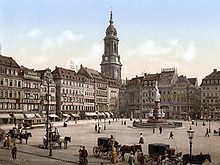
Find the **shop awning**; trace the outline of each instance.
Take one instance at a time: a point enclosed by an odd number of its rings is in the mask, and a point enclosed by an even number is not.
[[[85,116],[99,116],[95,113],[97,112],[85,112]]]
[[[109,114],[113,116],[114,114],[112,112],[108,112],[111,113]]]
[[[77,114],[69,114],[73,117],[81,117]]]
[[[108,112],[104,112],[106,116],[107,114],[108,118],[110,117],[110,113]]]
[[[22,114],[13,114],[16,119],[24,119],[24,115]]]
[[[35,114],[25,114],[25,115],[27,119],[31,119],[35,117]]]
[[[68,117],[68,114],[63,114],[64,117]]]
[[[10,118],[12,117],[8,114],[0,114],[0,118]]]
[[[40,114],[36,113],[35,116],[38,118],[42,118]]]
[[[105,116],[105,113],[104,112],[100,112],[99,115],[101,116]]]
[[[49,114],[49,117],[54,118],[60,118],[55,114]]]

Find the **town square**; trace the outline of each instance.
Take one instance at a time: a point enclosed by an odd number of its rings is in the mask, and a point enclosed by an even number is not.
[[[159,129],[157,128],[154,134],[152,128],[137,128],[132,126],[132,121],[129,119],[123,119],[123,121],[127,121],[126,125],[122,125],[122,118],[114,121],[111,118],[111,124],[106,124],[106,130],[102,130],[102,133],[97,133],[94,126],[97,121],[93,120],[83,120],[75,122],[70,120],[67,127],[63,127],[63,122],[58,122],[54,123],[62,136],[71,136],[71,141],[68,145],[67,149],[62,148],[62,149],[55,147],[52,152],[52,156],[48,156],[49,152],[48,150],[39,148],[39,146],[43,144],[43,137],[45,133],[45,128],[37,128],[31,129],[32,137],[28,139],[28,144],[23,143],[19,145],[19,141],[16,141],[18,147],[17,160],[12,162],[11,157],[11,149],[3,148],[3,142],[1,142],[1,158],[0,163],[5,165],[16,164],[43,164],[78,164],[79,156],[78,152],[80,145],[84,145],[88,152],[88,160],[89,164],[96,164],[100,165],[102,163],[107,164],[111,164],[110,160],[105,156],[95,157],[93,151],[94,146],[97,146],[97,138],[102,137],[110,137],[112,134],[120,144],[138,144],[139,134],[143,132],[144,144],[142,144],[143,153],[148,155],[148,144],[153,143],[164,143],[170,145],[177,152],[181,152],[184,154],[189,152],[189,141],[187,131],[190,125],[195,132],[193,139],[193,144],[192,146],[193,154],[208,153],[211,155],[212,160],[212,164],[216,165],[220,163],[219,153],[220,151],[219,146],[220,136],[213,134],[213,130],[219,128],[220,124],[218,121],[211,121],[211,130],[212,132],[209,137],[205,137],[206,128],[208,127],[208,122],[205,122],[206,126],[203,126],[203,121],[198,120],[196,124],[192,125],[191,121],[183,121],[183,127],[177,128],[164,128],[162,134],[159,134]],[[126,161],[116,163],[119,164],[127,164],[128,156],[130,154],[125,154]],[[171,130],[174,135],[174,139],[169,139],[169,134]],[[11,125],[7,125],[4,129],[10,129]],[[104,126],[103,119],[101,125]],[[209,164],[207,161],[203,164]]]
[[[111,164],[126,165],[172,165],[203,164],[220,165],[220,71],[219,48],[220,28],[220,3],[216,0],[186,0],[182,1],[162,0],[126,0],[122,1],[114,0],[25,0],[21,1],[13,0],[0,0],[0,149],[0,165],[45,165],[75,164],[82,165],[106,165]]]

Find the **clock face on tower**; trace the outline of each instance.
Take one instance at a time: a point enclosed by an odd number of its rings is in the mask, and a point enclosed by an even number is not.
[[[105,61],[108,61],[108,57],[105,57]]]

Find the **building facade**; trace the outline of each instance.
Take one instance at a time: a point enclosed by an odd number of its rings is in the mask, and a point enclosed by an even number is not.
[[[2,55],[0,55],[0,123],[3,123],[14,122],[13,114],[23,113],[22,99],[23,97],[22,90],[22,79],[20,75],[20,66],[11,57],[7,57]],[[10,114],[11,116],[8,115]]]
[[[203,79],[202,78],[202,82],[200,86],[201,90],[201,118],[204,119],[220,120],[220,71],[219,71],[216,69],[214,69],[213,72],[208,75]]]
[[[60,113],[56,112],[56,87],[51,70],[48,68],[44,70],[39,70],[35,71],[40,75],[41,83],[40,90],[40,104],[39,111],[44,117],[46,114],[48,109],[50,115],[51,114],[58,114]]]
[[[56,69],[52,72],[55,84],[56,84],[56,109],[57,115],[61,118],[67,114],[68,116],[68,114],[74,117],[79,117],[80,112],[83,111],[84,101],[84,91],[85,93],[84,84],[82,78],[78,76],[76,72],[72,70],[66,69],[60,67],[56,67]]]
[[[160,108],[166,113],[166,118],[175,118],[186,119],[189,117],[194,118],[199,116],[200,95],[200,91],[198,85],[197,78],[187,78],[184,76],[178,76],[177,72],[175,68],[165,68],[161,70],[161,73],[151,74],[146,74],[146,73],[142,76],[133,78],[127,82],[126,87],[125,93],[127,97],[127,104],[128,108],[126,116],[138,118],[146,118],[149,113],[154,107],[155,89],[156,83],[158,83],[158,87],[161,95],[160,102]]]

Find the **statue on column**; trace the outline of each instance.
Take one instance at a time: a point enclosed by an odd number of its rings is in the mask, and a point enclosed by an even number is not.
[[[155,97],[154,101],[159,102],[160,102],[160,95],[159,90],[157,85],[157,81],[156,80],[155,89],[154,87],[155,93]]]

